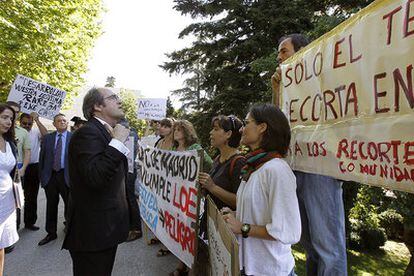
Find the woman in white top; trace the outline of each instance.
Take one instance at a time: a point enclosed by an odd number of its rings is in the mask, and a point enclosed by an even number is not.
[[[224,219],[234,233],[238,235],[240,247],[239,254],[240,266],[243,275],[294,275],[294,258],[291,251],[291,245],[299,242],[301,231],[301,225],[298,201],[296,195],[296,179],[288,164],[282,158],[287,154],[291,136],[289,124],[285,116],[281,110],[270,104],[260,104],[252,107],[246,117],[242,131],[241,143],[249,147],[251,151],[246,157],[246,164],[242,171],[242,181],[237,192],[237,203],[236,214],[225,208]]]
[[[4,104],[0,104],[0,276],[3,275],[4,261],[4,248],[13,245],[18,240],[18,236],[16,226],[16,211],[12,185],[13,181],[11,176],[16,168],[16,163],[14,137],[14,121],[15,115],[13,109],[9,106]]]

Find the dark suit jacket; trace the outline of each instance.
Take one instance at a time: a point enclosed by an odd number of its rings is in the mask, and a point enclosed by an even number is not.
[[[114,246],[125,241],[128,235],[129,227],[129,215],[126,194],[125,183],[127,175],[127,159],[121,152],[109,145],[111,137],[102,124],[97,119],[91,118],[88,123],[73,134],[69,147],[69,168],[71,192],[69,202],[69,217],[68,228],[63,247],[73,251],[100,251]]]
[[[44,187],[48,184],[52,174],[55,150],[55,144],[56,136],[57,132],[56,131],[46,135],[42,139],[42,143],[39,158],[39,169],[41,186]],[[64,174],[65,182],[69,187],[68,153],[68,149],[72,134],[68,130],[66,138],[66,141],[64,161]]]

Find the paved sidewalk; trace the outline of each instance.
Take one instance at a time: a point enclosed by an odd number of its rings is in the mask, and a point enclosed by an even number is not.
[[[38,202],[38,220],[36,224],[42,228],[38,231],[33,232],[22,228],[19,232],[20,239],[16,245],[14,251],[6,255],[4,276],[49,276],[72,275],[72,263],[68,250],[61,250],[64,236],[63,229],[63,200],[60,201],[59,209],[58,232],[58,239],[43,246],[37,246],[38,242],[47,235],[44,229],[45,221],[45,216],[46,202],[44,190],[40,188]],[[142,275],[168,275],[169,272],[173,271],[177,263],[177,259],[171,254],[160,258],[156,256],[157,251],[161,245],[147,245],[144,238],[135,241],[121,244],[118,249],[113,272],[113,276]]]

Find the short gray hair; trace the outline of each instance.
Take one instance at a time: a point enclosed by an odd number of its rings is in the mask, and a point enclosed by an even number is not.
[[[88,120],[94,116],[94,111],[95,113],[94,106],[97,105],[104,105],[104,98],[100,91],[100,89],[96,87],[92,87],[87,93],[84,98],[82,110],[83,110],[84,117]]]

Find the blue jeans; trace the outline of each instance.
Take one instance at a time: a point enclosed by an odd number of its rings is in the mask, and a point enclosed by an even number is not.
[[[302,233],[300,242],[307,254],[306,267],[307,275],[327,275],[331,276],[340,275],[342,276],[347,275],[347,262],[345,232],[345,222],[343,201],[342,194],[342,182],[331,177],[295,171],[297,182],[297,193],[299,204],[302,226]]]

